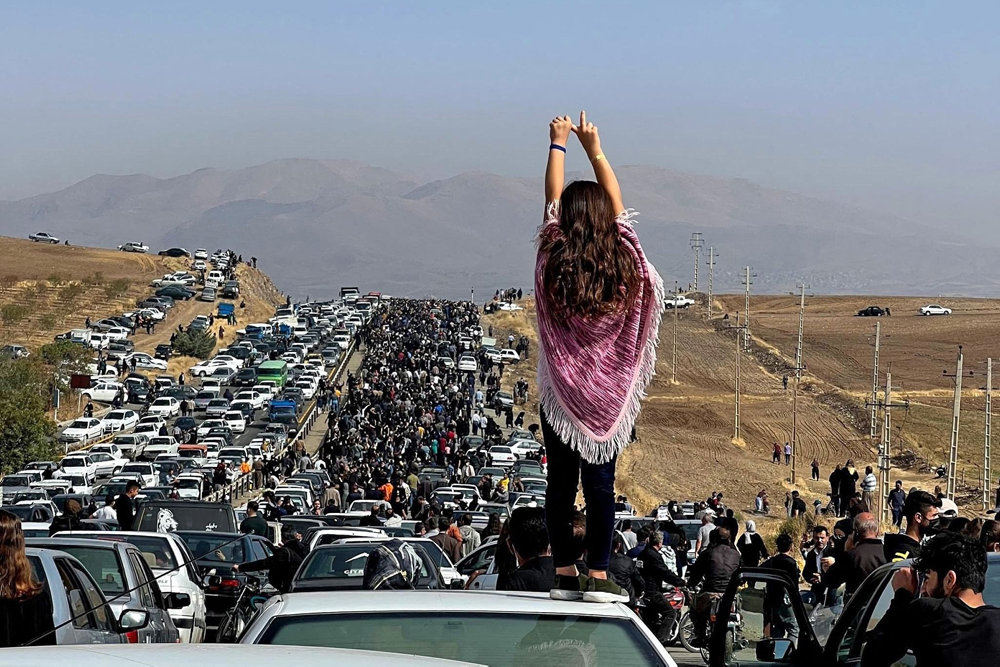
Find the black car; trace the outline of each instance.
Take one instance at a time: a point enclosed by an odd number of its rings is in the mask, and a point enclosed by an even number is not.
[[[108,354],[112,356],[124,356],[133,352],[134,350],[134,345],[131,340],[126,339],[124,340],[113,341],[109,343],[107,350]]]
[[[233,571],[232,566],[266,558],[274,553],[273,545],[265,538],[255,535],[241,535],[235,532],[219,532],[213,531],[175,531],[194,555],[198,567],[202,574],[213,573],[208,577],[205,591],[206,619],[209,630],[215,630],[225,613],[235,604],[248,578],[247,574]]]
[[[168,296],[174,299],[189,300],[195,296],[195,292],[186,288],[178,286],[166,286],[155,291],[156,296]]]
[[[880,307],[876,306],[870,306],[858,311],[857,316],[866,317],[870,317],[872,316],[876,317],[885,315],[885,310]]]
[[[232,280],[225,283],[222,288],[222,297],[236,299],[239,295],[239,286],[237,281]]]
[[[191,257],[190,253],[186,249],[178,247],[172,247],[159,252],[158,255],[178,258],[179,257]]]
[[[160,359],[165,360],[169,360],[172,354],[173,349],[170,344],[161,344],[156,346],[154,353],[154,357]]]
[[[182,429],[183,441],[186,442],[189,440],[191,434],[195,432],[197,428],[197,422],[193,417],[187,416],[178,418],[173,425]]]
[[[230,380],[230,385],[236,387],[251,387],[257,384],[257,369],[253,367],[240,369]]]
[[[268,421],[272,424],[280,424],[287,427],[287,437],[292,438],[297,433],[298,427],[298,416],[289,412],[276,415]]]
[[[116,322],[121,326],[125,328],[132,329],[136,324],[132,318],[122,315],[108,318]]]
[[[213,427],[205,434],[204,438],[222,438],[228,445],[232,445],[234,440],[234,432],[228,427]]]
[[[176,385],[168,388],[161,392],[160,396],[165,397],[171,397],[176,398],[178,401],[185,400],[192,403],[198,392],[196,388],[190,385]]]

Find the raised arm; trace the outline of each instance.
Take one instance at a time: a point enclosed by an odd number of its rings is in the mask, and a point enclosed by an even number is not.
[[[592,164],[597,182],[602,186],[611,198],[616,216],[625,210],[619,184],[613,170],[604,155],[602,151],[597,127],[591,122],[587,122],[585,111],[581,111],[580,122],[579,126],[573,127],[572,131],[576,133]]]
[[[564,184],[565,150],[570,133],[573,127],[569,116],[555,117],[550,124],[550,144],[545,179],[545,195],[546,203],[560,199]]]

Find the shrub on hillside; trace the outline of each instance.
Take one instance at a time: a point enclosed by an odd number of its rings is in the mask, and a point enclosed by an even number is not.
[[[5,325],[11,326],[19,323],[29,315],[30,310],[27,306],[20,304],[5,304],[0,309],[0,317]]]
[[[173,343],[174,352],[179,355],[195,357],[201,359],[205,359],[211,354],[216,342],[215,337],[206,331],[192,331],[188,330],[178,334]]]
[[[91,360],[91,351],[86,347],[67,340],[63,340],[43,345],[39,351],[39,360],[61,371],[59,375],[65,378],[68,374],[84,372]]]
[[[35,281],[32,290],[34,298],[39,299],[46,297],[48,293],[48,287],[44,281]]]
[[[38,321],[39,327],[43,330],[48,331],[54,329],[58,322],[58,318],[52,313],[47,313],[40,317]]]
[[[56,273],[52,273],[47,279],[49,283],[53,287],[58,287],[65,282],[63,278],[60,274]]]
[[[86,292],[86,288],[82,284],[73,282],[75,283],[69,283],[63,286],[60,290],[60,298],[67,301],[72,301],[82,296]]]
[[[18,276],[11,274],[7,274],[0,277],[0,289],[6,291],[11,289],[16,286],[19,281]]]
[[[121,277],[120,279],[114,279],[105,285],[105,295],[110,299],[118,298],[126,294],[130,286],[130,281]]]
[[[41,363],[0,361],[0,473],[6,473],[22,469],[31,460],[52,460],[59,448],[58,443],[52,439],[56,429],[48,414],[51,407],[51,373]]]
[[[95,286],[99,286],[104,284],[105,280],[102,272],[94,272],[93,274],[85,278],[83,282],[90,285]]]

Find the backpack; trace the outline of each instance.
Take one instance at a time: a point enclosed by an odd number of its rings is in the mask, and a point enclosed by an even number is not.
[[[410,590],[414,588],[421,566],[420,558],[412,546],[398,539],[394,539],[377,546],[369,553],[363,576],[363,589],[368,590]]]

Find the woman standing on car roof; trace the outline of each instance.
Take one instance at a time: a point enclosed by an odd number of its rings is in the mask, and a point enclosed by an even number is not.
[[[0,510],[0,647],[13,647],[49,631],[32,645],[53,645],[57,642],[54,631],[53,612],[49,595],[42,584],[35,580],[32,568],[26,554],[24,537],[19,519],[9,512]]]
[[[538,373],[544,439],[548,455],[547,520],[557,578],[550,593],[552,599],[629,602],[629,593],[607,578],[614,518],[614,482],[616,458],[629,441],[647,387],[654,373],[657,333],[664,300],[663,281],[645,257],[631,224],[636,213],[625,209],[616,177],[602,151],[597,128],[581,113],[578,127],[565,115],[550,122],[550,143],[545,181],[546,209],[538,241],[535,284],[541,350]],[[596,181],[576,181],[563,190],[566,144],[571,132],[576,134],[593,166]],[[574,540],[572,517],[580,478],[587,507],[585,546],[589,576],[580,575],[575,564],[580,555]]]

